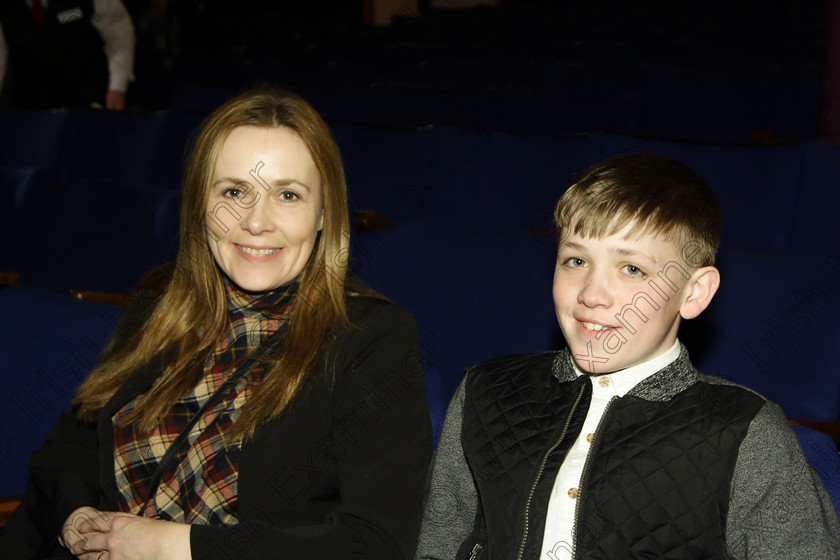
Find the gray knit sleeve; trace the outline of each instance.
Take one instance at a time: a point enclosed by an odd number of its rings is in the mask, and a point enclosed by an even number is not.
[[[445,419],[440,440],[433,457],[427,482],[423,518],[416,557],[417,560],[449,560],[454,559],[459,548],[472,531],[478,502],[476,490],[472,474],[465,459],[461,443],[461,431],[465,390],[463,381],[456,391],[449,405]]]
[[[753,420],[741,445],[732,481],[726,532],[727,545],[733,557],[740,560],[751,559],[771,560],[776,559],[840,560],[840,521],[824,486],[807,462],[796,437],[778,406],[767,402]]]

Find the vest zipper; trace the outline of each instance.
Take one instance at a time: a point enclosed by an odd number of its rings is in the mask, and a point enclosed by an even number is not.
[[[611,409],[613,402],[620,398],[617,396],[613,396],[608,403],[594,433],[593,439],[593,443],[586,458],[579,483],[579,488],[578,499],[576,500],[572,534],[572,551],[571,558],[574,560],[576,551],[577,543],[578,518],[580,506],[584,494],[582,490],[585,486],[585,483],[589,468],[591,459],[594,454],[599,443],[599,439],[598,435]]]
[[[574,403],[568,415],[560,435],[551,447],[546,451],[540,464],[538,470],[531,487],[526,503],[523,516],[524,524],[524,529],[516,560],[521,560],[522,558],[529,531],[529,522],[530,506],[537,486],[545,468],[548,458],[564,439],[573,415],[577,408],[586,388],[586,384],[581,384],[581,388]]]
[[[469,560],[476,560],[478,557],[483,547],[480,543],[476,543],[471,551],[469,558]]]

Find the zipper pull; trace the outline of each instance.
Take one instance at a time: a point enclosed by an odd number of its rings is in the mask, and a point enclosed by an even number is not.
[[[476,560],[478,557],[480,553],[483,548],[481,544],[480,543],[476,543],[472,549],[471,554],[470,552],[469,560]]]

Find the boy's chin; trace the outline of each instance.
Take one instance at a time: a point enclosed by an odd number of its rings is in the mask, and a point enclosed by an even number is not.
[[[587,344],[587,346],[581,349],[569,349],[573,354],[573,359],[575,364],[579,370],[588,375],[600,375],[616,371],[615,360],[609,357],[601,355],[603,352],[597,352],[591,344]]]
[[[613,373],[618,370],[606,366],[606,365],[598,367],[593,368],[587,364],[585,366],[579,362],[575,361],[576,365],[581,372],[589,376],[596,376]]]

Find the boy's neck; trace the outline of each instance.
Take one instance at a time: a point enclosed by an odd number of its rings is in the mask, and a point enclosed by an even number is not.
[[[642,363],[621,370],[600,374],[591,374],[580,369],[575,362],[571,360],[574,367],[578,375],[587,375],[594,378],[609,376],[617,386],[626,386],[623,392],[624,393],[643,380],[666,367],[679,357],[681,348],[678,338],[669,349],[658,355]]]

